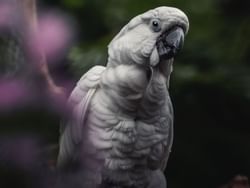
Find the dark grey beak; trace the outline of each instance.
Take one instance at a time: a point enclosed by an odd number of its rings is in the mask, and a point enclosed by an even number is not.
[[[184,36],[185,36],[184,32],[182,28],[177,26],[173,28],[167,32],[161,35],[157,41],[156,46],[157,44],[157,48],[160,58],[161,59],[169,59],[175,57],[177,53],[181,50],[184,44]]]

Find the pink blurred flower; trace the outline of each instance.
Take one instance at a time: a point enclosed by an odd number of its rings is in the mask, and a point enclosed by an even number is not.
[[[24,104],[29,100],[30,100],[30,97],[29,92],[26,86],[22,82],[15,80],[7,80],[9,81],[4,80],[0,80],[0,110],[3,110],[18,106]]]
[[[11,4],[3,2],[0,2],[0,28],[4,28],[9,27],[11,23],[13,18],[12,19],[13,15],[12,15],[13,13],[13,6],[12,8]]]
[[[34,59],[37,60],[43,55],[45,55],[47,59],[51,62],[55,61],[61,58],[64,54],[65,49],[67,48],[71,41],[73,35],[72,28],[69,23],[66,22],[67,18],[55,13],[49,13],[44,15],[39,19],[38,24],[38,29],[29,36],[28,37],[30,42],[29,49],[30,56]]]
[[[71,106],[68,103],[68,96],[72,90],[74,83],[73,81],[68,79],[64,79],[59,81],[60,85],[64,86],[63,87],[59,87],[59,89],[63,90],[63,93],[57,93],[49,91],[48,91],[47,95],[48,97],[47,99],[51,109],[55,112],[59,114],[63,117],[68,118],[72,118],[71,116],[72,110]]]

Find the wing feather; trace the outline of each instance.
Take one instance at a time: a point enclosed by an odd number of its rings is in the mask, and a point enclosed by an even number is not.
[[[103,66],[96,66],[91,69],[85,74],[81,78],[72,92],[68,100],[69,104],[72,108],[72,118],[61,123],[60,134],[61,134],[59,144],[60,148],[59,149],[58,162],[58,167],[62,168],[75,159],[73,156],[75,157],[77,152],[77,148],[78,148],[83,139],[82,134],[84,130],[84,123],[87,116],[89,104],[97,89],[98,89],[101,76],[106,67]]]
[[[170,109],[170,115],[169,117],[171,118],[169,122],[170,123],[169,127],[167,144],[165,148],[165,150],[164,159],[162,161],[160,170],[161,169],[163,172],[166,168],[167,164],[172,148],[174,135],[174,125],[173,127],[174,119],[174,115],[172,103],[169,96],[167,98],[167,104],[169,105]]]

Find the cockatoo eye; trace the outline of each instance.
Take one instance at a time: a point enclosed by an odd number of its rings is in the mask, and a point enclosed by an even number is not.
[[[151,22],[151,26],[153,31],[156,32],[162,31],[161,30],[161,24],[160,20],[156,19],[153,19]]]

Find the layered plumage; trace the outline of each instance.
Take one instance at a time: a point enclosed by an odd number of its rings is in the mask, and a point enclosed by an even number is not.
[[[119,188],[132,187],[140,188],[149,187],[166,187],[163,174],[173,141],[173,110],[168,91],[168,85],[172,68],[173,58],[182,46],[184,37],[188,30],[189,25],[187,16],[179,9],[168,7],[158,7],[132,19],[109,44],[108,52],[109,56],[107,66],[96,66],[89,70],[80,80],[69,98],[69,102],[72,106],[74,118],[62,125],[58,163],[59,167],[72,166],[78,171],[85,187],[88,183],[92,187],[115,187]]]

